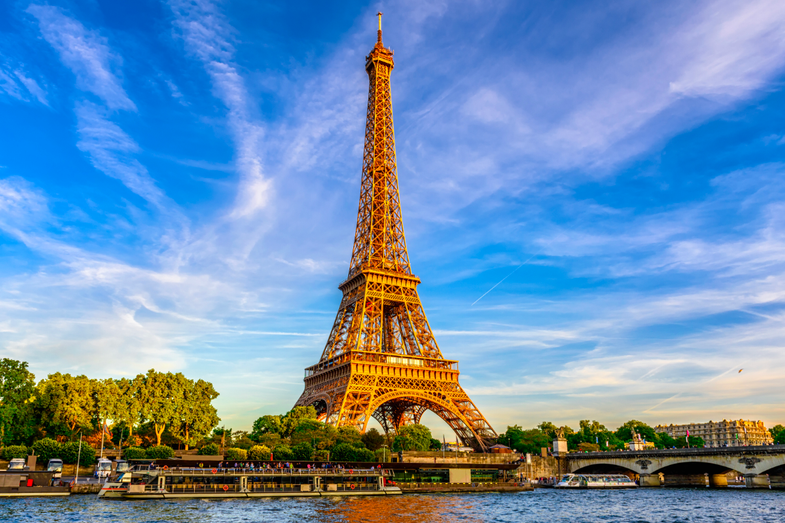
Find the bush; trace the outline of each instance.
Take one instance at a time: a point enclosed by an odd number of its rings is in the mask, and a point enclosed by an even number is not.
[[[310,444],[306,442],[303,442],[296,445],[292,448],[293,458],[297,460],[310,461],[312,458],[314,450]]]
[[[341,443],[333,447],[331,454],[331,461],[357,461],[358,449],[352,445],[345,443]]]
[[[326,450],[316,450],[313,456],[313,460],[316,461],[325,462],[329,460],[330,451]]]
[[[376,457],[374,452],[367,449],[363,448],[361,449],[357,449],[356,454],[357,452],[356,461],[363,462],[376,462]]]
[[[55,458],[61,458],[62,450],[62,444],[51,438],[45,438],[35,442],[32,447],[33,450],[38,457],[43,462],[48,462],[48,460]]]
[[[391,453],[389,449],[385,449],[379,448],[381,449],[376,450],[375,455],[376,461],[381,462],[390,462],[391,458]]]
[[[87,466],[95,464],[96,460],[96,454],[95,449],[85,442],[81,442],[81,453],[80,450],[80,442],[77,441],[66,443],[62,446],[62,453],[61,458],[65,464],[76,464],[78,456],[81,456],[78,463],[83,466]]]
[[[293,458],[292,450],[289,446],[285,445],[278,445],[273,450],[274,460],[289,460]]]
[[[244,461],[248,459],[248,454],[247,450],[239,448],[230,448],[226,450],[225,459],[231,461]]]
[[[2,449],[2,455],[3,459],[9,461],[14,458],[26,458],[28,455],[28,450],[26,446],[22,445],[10,445],[12,446],[7,446]]]
[[[255,445],[249,449],[248,454],[250,460],[257,461],[265,461],[270,459],[271,450],[267,446],[263,445]]]
[[[145,453],[147,459],[168,459],[174,457],[174,451],[171,447],[164,445],[159,445],[148,448]]]
[[[218,455],[220,451],[220,447],[214,443],[209,443],[201,447],[198,451],[198,455]]]
[[[123,453],[123,458],[127,460],[134,459],[146,459],[146,450],[140,447],[127,447]]]

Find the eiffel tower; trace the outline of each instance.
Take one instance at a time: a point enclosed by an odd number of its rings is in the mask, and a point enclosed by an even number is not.
[[[382,44],[381,12],[377,42],[365,61],[370,83],[368,100],[359,209],[350,269],[346,280],[338,286],[344,295],[320,361],[305,370],[305,390],[295,405],[316,407],[320,419],[337,427],[351,425],[364,432],[372,416],[388,434],[407,424],[419,422],[425,411],[431,410],[447,423],[465,444],[483,452],[497,435],[460,385],[458,362],[443,357],[431,330],[417,291],[420,280],[412,273],[405,240],[398,185],[390,82],[394,53]]]

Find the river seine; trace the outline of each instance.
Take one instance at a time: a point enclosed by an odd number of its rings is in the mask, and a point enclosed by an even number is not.
[[[0,522],[88,522],[125,523],[172,522],[345,522],[536,522],[541,523],[622,522],[626,523],[643,522],[724,522],[785,522],[785,491],[730,489],[719,490],[701,489],[666,489],[660,488],[629,491],[558,491],[547,489],[512,494],[426,495],[406,495],[384,498],[336,498],[296,499],[290,498],[243,500],[116,501],[98,500],[95,496],[82,495],[58,499],[0,499]]]

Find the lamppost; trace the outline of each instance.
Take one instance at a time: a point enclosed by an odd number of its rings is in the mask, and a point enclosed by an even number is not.
[[[383,450],[383,462],[386,463],[386,451],[388,447],[386,444],[384,444],[381,446]]]

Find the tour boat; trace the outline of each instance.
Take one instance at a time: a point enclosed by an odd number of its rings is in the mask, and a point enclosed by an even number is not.
[[[291,497],[348,496],[395,495],[402,491],[389,478],[389,471],[377,468],[363,469],[312,468],[307,469],[228,468],[176,466],[156,464],[133,465],[128,471],[117,474],[104,484],[98,495],[99,498],[138,499]]]
[[[622,474],[565,474],[562,478],[555,486],[555,488],[582,489],[601,489],[632,488],[639,486],[627,476]]]

